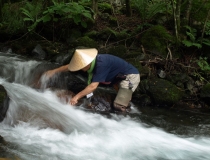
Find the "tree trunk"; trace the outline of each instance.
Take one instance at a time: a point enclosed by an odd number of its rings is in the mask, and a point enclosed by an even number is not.
[[[96,19],[98,12],[98,0],[92,0],[92,8],[94,12],[94,17],[93,15],[94,19]]]
[[[206,18],[202,32],[201,40],[203,41],[203,39],[206,28],[207,21],[209,20],[210,14],[210,10],[209,10]]]
[[[185,17],[184,16],[185,22],[184,21],[185,25],[189,25],[190,20],[190,16],[192,5],[192,1],[194,0],[188,0],[188,5],[187,5]]]
[[[174,21],[174,26],[176,38],[176,39],[178,43],[179,37],[179,36],[178,33],[179,35],[177,25],[177,21],[176,17],[177,19],[176,12],[176,6],[174,0],[171,0],[172,4],[173,11]]]
[[[174,19],[174,25],[176,38],[178,43],[179,43],[180,39],[179,40],[180,26],[180,22],[181,24],[180,20],[181,10],[181,6],[182,0],[171,0],[172,4]]]
[[[180,25],[181,21],[180,23],[181,8],[181,4],[182,0],[177,0],[176,5],[176,15],[177,25],[178,35],[180,32]]]
[[[131,7],[130,4],[130,0],[126,0],[126,15],[129,17],[133,16],[132,15]]]

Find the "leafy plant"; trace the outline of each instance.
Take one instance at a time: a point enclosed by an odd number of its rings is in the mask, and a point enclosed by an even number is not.
[[[189,26],[185,26],[185,28],[188,30],[186,31],[187,37],[190,39],[186,39],[181,42],[185,45],[185,46],[190,47],[194,46],[198,48],[202,48],[202,44],[204,44],[210,46],[210,40],[205,38],[200,39],[202,38],[198,37],[200,38],[195,37],[197,36],[197,30]]]
[[[24,28],[23,21],[23,20],[20,15],[21,13],[15,9],[19,7],[23,4],[19,3],[5,3],[2,9],[2,26],[5,30],[6,31],[10,34],[17,33]]]
[[[197,60],[197,63],[202,71],[210,71],[210,66],[207,61],[207,58],[206,57],[202,58],[204,57],[199,57],[199,60]]]
[[[47,10],[43,12],[43,16],[42,18],[43,22],[53,21],[57,22],[60,18],[62,20],[69,19],[73,19],[74,23],[78,25],[80,23],[85,29],[87,26],[87,25],[85,21],[84,22],[83,17],[92,20],[91,12],[83,7],[83,6],[75,2],[67,3],[58,3],[53,1],[54,5],[47,8]],[[56,15],[60,17],[59,18],[57,17],[56,16]]]
[[[21,8],[20,9],[25,16],[26,17],[22,19],[26,22],[29,22],[28,30],[30,31],[35,29],[39,22],[41,22],[42,19],[40,18],[38,18],[40,14],[41,9],[41,5],[40,3],[36,4],[37,5],[27,2],[24,9],[23,7]]]
[[[153,2],[145,0],[133,0],[133,3],[136,8],[137,8],[142,20],[144,21],[142,22],[145,22],[152,19],[153,17],[159,13],[161,13],[167,10],[166,9],[167,4],[164,2],[166,1],[154,0],[156,2]]]
[[[84,18],[91,20],[93,20],[92,18],[91,11],[87,9],[81,5],[75,2],[67,3],[61,2],[59,3],[53,0],[53,5],[50,6],[40,14],[36,11],[40,11],[41,9],[40,7],[32,4],[28,2],[26,6],[21,8],[22,13],[26,16],[25,17],[23,20],[26,22],[29,22],[28,30],[30,31],[35,29],[38,24],[42,22],[45,23],[52,21],[51,22],[65,21],[69,20],[74,22],[74,23],[78,25],[81,24],[85,29],[87,26],[87,24]]]
[[[210,35],[210,21],[207,21],[205,31],[205,35]]]
[[[197,30],[193,28],[192,28],[189,26],[185,26],[186,30],[187,29],[186,33],[188,38],[190,39],[188,41],[187,39],[182,41],[183,44],[188,47],[195,46],[198,48],[202,48],[202,47],[201,43],[196,42],[196,40]]]

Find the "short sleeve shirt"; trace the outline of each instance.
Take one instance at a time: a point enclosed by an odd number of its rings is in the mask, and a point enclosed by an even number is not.
[[[92,82],[98,82],[102,83],[107,82],[112,82],[119,73],[124,74],[122,75],[133,74],[139,74],[139,71],[134,66],[122,59],[113,55],[107,54],[98,54],[96,58],[96,63],[93,72]]]

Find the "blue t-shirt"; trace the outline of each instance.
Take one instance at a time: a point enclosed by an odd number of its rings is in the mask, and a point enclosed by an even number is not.
[[[112,82],[119,73],[124,74],[122,75],[133,74],[139,74],[139,71],[134,66],[122,59],[118,57],[112,55],[106,54],[98,54],[96,58],[96,63],[93,72],[92,82],[102,82],[100,83],[107,82]]]

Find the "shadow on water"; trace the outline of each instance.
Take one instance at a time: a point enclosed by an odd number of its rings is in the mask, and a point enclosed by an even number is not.
[[[175,134],[181,136],[187,137],[198,136],[209,136],[210,134],[210,123],[209,125],[210,119],[210,113],[204,113],[197,111],[184,110],[169,108],[164,108],[152,106],[141,106],[137,108],[139,108],[140,114],[132,113],[130,115],[132,118],[137,120],[144,124],[148,127],[157,127],[164,130],[169,133]]]

